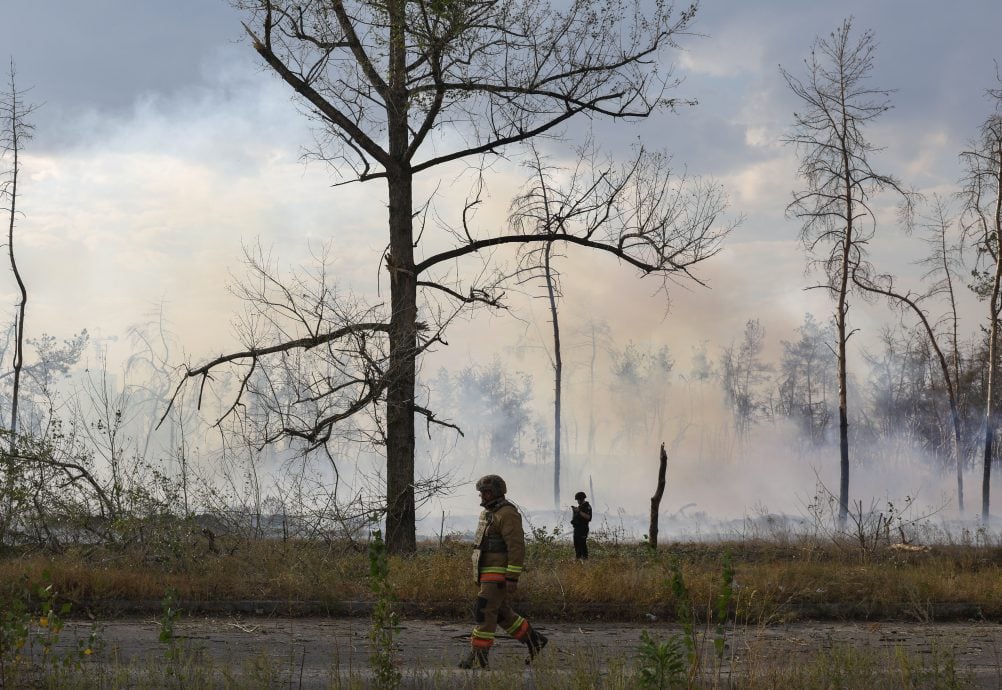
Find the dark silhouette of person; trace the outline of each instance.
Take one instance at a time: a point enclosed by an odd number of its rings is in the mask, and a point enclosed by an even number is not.
[[[575,557],[580,560],[588,559],[588,552],[587,539],[589,531],[589,524],[592,518],[592,508],[590,504],[586,499],[586,493],[578,491],[575,495],[575,500],[578,502],[578,506],[572,506],[572,516],[571,523],[573,527],[573,540],[575,551]]]

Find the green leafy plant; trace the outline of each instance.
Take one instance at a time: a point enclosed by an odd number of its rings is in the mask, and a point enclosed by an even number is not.
[[[697,663],[698,659],[697,649],[695,640],[694,619],[690,595],[684,580],[680,563],[677,557],[673,557],[670,566],[671,575],[670,584],[672,592],[676,605],[676,615],[683,628],[683,641],[688,654],[690,667],[694,667]]]
[[[718,661],[723,659],[726,643],[726,636],[725,625],[729,616],[730,607],[733,597],[734,572],[730,550],[725,550],[723,560],[722,580],[716,603],[716,624],[714,642],[714,647]]]
[[[650,689],[662,689],[686,686],[688,676],[686,655],[682,635],[674,634],[664,642],[659,642],[647,631],[642,631],[641,636],[641,643],[637,650],[637,679],[641,688]]]
[[[393,655],[393,640],[396,616],[392,609],[393,596],[389,580],[389,566],[385,544],[380,531],[375,530],[368,549],[370,569],[370,586],[376,597],[372,612],[372,623],[369,636],[371,645],[370,664],[374,673],[376,686],[382,690],[394,690],[400,686],[402,675],[395,665]]]
[[[19,584],[0,595],[0,678],[0,688],[27,686],[34,675],[47,669],[53,671],[58,668],[80,669],[83,660],[100,648],[100,639],[95,625],[87,637],[77,639],[73,650],[59,653],[57,647],[65,626],[65,618],[72,612],[72,603],[60,601],[49,571],[42,571],[42,582],[33,588],[25,575]]]
[[[0,616],[0,687],[6,687],[13,684],[13,678],[21,666],[26,662],[25,647],[28,642],[32,618],[27,605],[29,599],[27,589],[21,593],[11,593],[0,600],[2,612]]]
[[[172,587],[168,587],[161,601],[162,613],[158,619],[159,627],[158,637],[159,641],[167,645],[165,656],[172,664],[179,660],[179,650],[177,644],[175,629],[175,624],[180,614],[180,609],[178,605],[178,592]]]

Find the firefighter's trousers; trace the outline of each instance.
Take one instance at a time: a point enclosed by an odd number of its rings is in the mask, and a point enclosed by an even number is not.
[[[527,644],[530,628],[528,621],[513,610],[509,604],[505,581],[501,578],[484,579],[491,576],[485,574],[481,576],[479,593],[474,606],[474,616],[477,624],[472,631],[471,644],[474,649],[488,650],[493,644],[498,627],[516,639]]]

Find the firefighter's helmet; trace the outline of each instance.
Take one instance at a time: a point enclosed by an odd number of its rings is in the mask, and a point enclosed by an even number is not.
[[[502,477],[492,474],[481,477],[476,483],[476,489],[479,491],[489,490],[497,496],[504,496],[507,492],[506,484]]]

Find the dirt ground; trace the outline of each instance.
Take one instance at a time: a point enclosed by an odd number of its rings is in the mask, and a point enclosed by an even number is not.
[[[330,687],[332,677],[368,677],[369,621],[365,618],[183,617],[175,622],[175,640],[187,650],[196,651],[217,666],[239,669],[264,660],[288,678],[286,687]],[[1002,626],[985,622],[953,623],[828,623],[808,622],[765,627],[740,627],[728,631],[727,657],[735,675],[755,664],[767,664],[777,659],[794,663],[836,646],[892,651],[897,647],[921,659],[949,651],[957,667],[969,675],[979,687],[1002,688]],[[592,623],[581,624],[534,621],[538,629],[550,638],[545,663],[556,669],[580,667],[583,660],[596,669],[608,668],[610,663],[632,663],[643,629],[664,640],[679,628],[654,621],[647,624]],[[403,619],[396,632],[397,660],[405,676],[431,672],[440,678],[461,672],[453,668],[466,649],[471,624],[437,620]],[[158,640],[160,625],[154,616],[117,619],[100,623],[99,633],[105,647],[89,662],[136,665],[164,663],[166,645]],[[492,653],[492,667],[522,668],[523,646],[510,639],[499,639]],[[70,621],[64,631],[61,644],[72,646],[76,638],[85,638],[92,628],[90,623]]]

